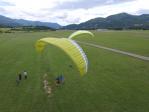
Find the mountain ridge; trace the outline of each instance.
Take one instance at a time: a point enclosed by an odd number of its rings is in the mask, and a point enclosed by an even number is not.
[[[56,29],[62,28],[60,27],[62,26],[57,23],[47,22],[34,21],[30,20],[18,19],[12,19],[8,17],[6,17],[2,15],[0,15],[0,26],[7,27],[11,27],[26,26],[44,26]]]
[[[100,17],[92,19],[82,23],[78,24],[73,24],[65,26],[62,28],[65,29],[75,30],[82,29],[90,29],[88,30],[95,29],[149,29],[149,14],[136,15],[132,15],[127,13],[118,13],[120,14],[111,15],[105,18]]]
[[[71,24],[66,26],[62,26],[56,23],[46,22],[34,21],[30,20],[18,19],[11,19],[11,18],[0,15],[0,26],[3,27],[11,27],[28,26],[43,26],[56,29],[60,29],[77,30],[82,29],[86,30],[101,29],[115,29],[119,30],[124,29],[145,29],[149,30],[149,14],[136,15],[132,15],[127,13],[118,13],[120,14],[111,15],[105,18],[101,17],[94,18],[89,20],[85,22],[83,22],[79,24]]]

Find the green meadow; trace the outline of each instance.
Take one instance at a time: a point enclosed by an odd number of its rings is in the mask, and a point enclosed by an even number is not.
[[[0,112],[149,112],[149,61],[144,61],[131,57],[92,47],[86,45],[80,44],[87,56],[89,61],[89,68],[88,72],[85,76],[81,77],[76,67],[68,56],[61,50],[51,45],[47,46],[43,54],[38,54],[35,49],[35,44],[38,39],[45,37],[55,37],[59,38],[64,37],[68,37],[73,31],[45,31],[41,32],[22,32],[4,33],[0,33]],[[140,55],[149,56],[149,31],[112,31],[104,32],[92,31],[95,35],[95,37],[88,37],[87,35],[81,36],[75,39],[80,41],[98,44],[105,46],[130,52],[135,53]],[[51,86],[53,86],[51,95],[48,97],[43,88],[43,77],[45,73],[47,73],[49,82]],[[22,80],[20,84],[16,86],[16,78],[17,74],[25,69],[28,73],[28,80]],[[65,82],[63,85],[56,87],[54,83],[54,78],[60,74],[64,74],[65,78]]]

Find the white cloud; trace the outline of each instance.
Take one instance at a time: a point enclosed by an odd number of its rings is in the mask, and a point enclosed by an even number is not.
[[[107,5],[118,4],[129,2],[136,1],[134,0],[83,0],[77,1],[78,0],[74,1],[66,1],[58,5],[56,8],[61,9],[81,9],[79,8],[84,9],[88,9],[93,8],[99,6]]]
[[[114,14],[118,13],[125,12],[132,14],[136,14],[149,13],[149,0],[102,0],[5,0],[5,6],[1,5],[0,6],[0,14],[13,18],[25,19],[32,20],[36,20],[50,22],[57,22],[63,25],[77,23],[83,22],[96,17],[105,17]],[[70,5],[65,3],[75,3],[79,4],[80,3],[79,7],[73,8],[68,8],[70,7],[64,8],[61,7],[64,5]],[[97,4],[95,3],[99,1],[100,1],[100,5]],[[89,1],[96,2],[91,4],[91,2]],[[9,4],[13,4],[14,5],[9,5]],[[86,3],[86,7],[85,5]]]

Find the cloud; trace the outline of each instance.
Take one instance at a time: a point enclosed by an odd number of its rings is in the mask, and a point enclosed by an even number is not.
[[[82,0],[78,1],[69,1],[63,2],[57,5],[55,8],[62,9],[81,9],[79,8],[83,9],[87,9],[92,8],[99,6],[109,5],[116,4],[121,4],[122,3],[136,1],[134,0]]]
[[[14,6],[15,4],[8,2],[4,1],[0,1],[0,6]]]
[[[64,18],[60,18],[58,19],[63,20],[66,24],[70,23],[68,24],[73,24],[80,23],[80,19],[81,21],[80,17],[79,17],[68,16]]]
[[[60,19],[64,19],[63,20],[67,18],[68,16],[68,14],[67,13],[63,13],[57,16],[56,17],[56,18]]]
[[[3,13],[7,12],[4,8],[0,7],[0,12],[4,12]]]
[[[137,11],[137,14],[149,14],[149,9],[141,9]]]

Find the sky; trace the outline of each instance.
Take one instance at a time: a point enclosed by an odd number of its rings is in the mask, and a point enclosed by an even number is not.
[[[149,14],[149,0],[0,0],[0,15],[3,15],[11,18],[18,19],[23,19],[37,21],[50,22],[59,23],[60,25],[77,24],[98,17],[107,17],[107,16],[119,13],[123,13],[124,12],[135,15],[148,14]]]

